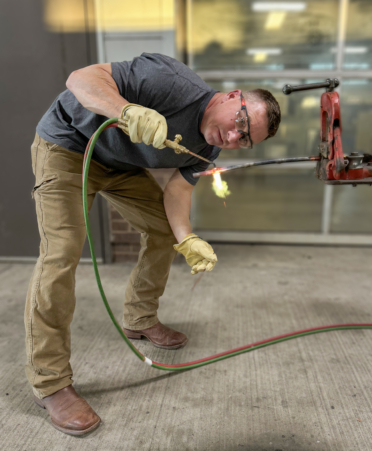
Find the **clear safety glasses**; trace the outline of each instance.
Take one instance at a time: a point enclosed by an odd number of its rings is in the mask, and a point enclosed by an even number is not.
[[[235,125],[235,129],[242,135],[238,142],[240,148],[247,148],[252,149],[253,146],[252,141],[250,134],[250,122],[245,102],[243,95],[241,93],[241,108],[236,114]]]

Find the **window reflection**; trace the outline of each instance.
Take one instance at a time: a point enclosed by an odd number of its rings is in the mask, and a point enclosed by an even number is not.
[[[199,230],[261,231],[270,232],[320,232],[321,222],[323,191],[323,185],[315,176],[314,165],[310,163],[310,167],[303,167],[299,168],[287,167],[246,168],[222,174],[222,179],[226,181],[231,193],[225,200],[217,197],[212,190],[212,177],[201,177],[195,189],[195,200],[191,217],[193,228]]]
[[[228,69],[258,69],[262,70],[301,69],[331,69],[335,67],[336,56],[332,50],[336,45],[339,2],[334,0],[297,2],[299,1],[270,2],[247,0],[193,0],[191,11],[191,49],[193,56],[193,68],[199,70]]]
[[[369,69],[372,67],[372,31],[371,27],[372,7],[372,2],[369,0],[349,0],[345,50],[344,53],[344,69],[348,70]]]

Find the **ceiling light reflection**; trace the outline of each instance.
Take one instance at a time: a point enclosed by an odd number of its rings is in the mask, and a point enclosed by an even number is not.
[[[347,54],[363,54],[368,52],[368,47],[353,47],[347,46],[344,48],[344,52]],[[331,50],[332,53],[336,53],[338,49],[336,47],[332,47]]]
[[[305,10],[307,6],[305,2],[253,2],[252,5],[252,10],[258,12],[284,11],[297,12]]]
[[[262,62],[266,61],[267,57],[267,54],[265,53],[258,53],[254,55],[254,61],[257,62]]]
[[[253,55],[260,54],[264,53],[268,55],[278,55],[282,53],[282,49],[280,48],[250,48],[246,50],[246,53],[249,55]]]
[[[310,108],[318,107],[320,105],[320,101],[319,98],[312,96],[311,96],[303,98],[301,103],[301,107],[305,109]]]
[[[287,13],[282,11],[279,11],[275,12],[270,12],[268,16],[265,25],[265,29],[269,30],[272,29],[277,29],[281,28],[282,25]]]

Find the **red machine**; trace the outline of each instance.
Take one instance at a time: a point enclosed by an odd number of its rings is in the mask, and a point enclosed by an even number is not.
[[[372,185],[372,155],[353,152],[348,155],[343,154],[341,136],[342,128],[339,93],[333,91],[339,84],[338,79],[328,79],[323,83],[318,83],[294,86],[288,85],[284,86],[283,93],[288,95],[293,92],[326,87],[327,92],[323,93],[321,97],[321,125],[319,151],[320,160],[317,165],[317,174],[318,178],[327,184],[351,184],[355,186],[358,184],[368,184]]]
[[[351,152],[350,155],[344,155],[342,148],[341,133],[342,127],[339,94],[333,90],[339,85],[338,79],[327,79],[325,82],[293,86],[289,85],[285,85],[282,92],[287,95],[293,92],[322,88],[326,88],[326,92],[321,97],[321,128],[320,135],[321,141],[319,145],[319,156],[315,155],[307,157],[296,157],[255,161],[237,165],[225,167],[220,167],[192,174],[194,178],[218,173],[222,173],[243,168],[273,164],[277,164],[303,162],[312,162],[317,161],[317,177],[322,181],[327,184],[339,185],[348,184],[355,186],[359,184],[368,184],[372,185],[372,155],[355,152]]]

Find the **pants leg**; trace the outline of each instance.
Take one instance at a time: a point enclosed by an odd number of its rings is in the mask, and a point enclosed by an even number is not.
[[[157,313],[159,302],[159,297],[163,294],[169,274],[171,264],[176,254],[173,245],[177,243],[167,219],[163,203],[163,191],[153,177],[147,170],[142,169],[137,171],[132,171],[117,178],[101,193],[134,228],[141,233],[141,248],[138,261],[130,276],[130,280],[125,293],[123,327],[134,330],[139,330],[153,326],[158,322]]]
[[[41,240],[40,247],[40,254],[31,279],[27,296],[25,312],[26,344],[27,357],[26,374],[36,396],[40,398],[48,396],[72,383],[72,370],[69,362],[71,349],[70,328],[75,306],[75,270],[80,258],[86,234],[82,205],[82,186],[81,177],[83,156],[47,142],[37,135],[32,146],[32,163],[36,181],[33,194],[35,200],[38,226]],[[88,190],[90,207],[99,188],[95,182],[91,182]]]

